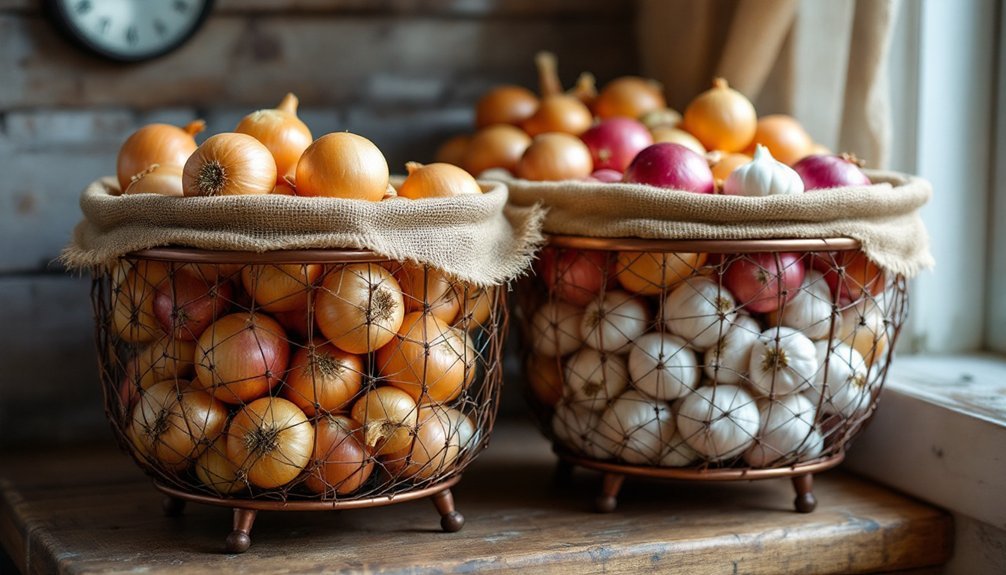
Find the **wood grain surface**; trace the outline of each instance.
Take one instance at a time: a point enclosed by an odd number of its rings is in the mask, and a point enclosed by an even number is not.
[[[820,507],[808,516],[792,512],[790,483],[786,480],[715,485],[627,480],[617,512],[601,516],[588,510],[600,480],[596,474],[578,471],[568,486],[557,486],[552,480],[554,461],[543,438],[528,426],[499,426],[492,446],[467,472],[454,497],[468,524],[459,533],[442,534],[432,504],[421,501],[351,512],[261,512],[252,533],[252,548],[242,556],[225,555],[221,550],[232,519],[227,509],[190,505],[180,519],[161,516],[161,498],[127,458],[105,446],[73,452],[48,452],[8,456],[0,473],[0,540],[17,565],[29,573],[292,573],[313,572],[458,573],[475,571],[545,573],[846,573],[889,572],[934,566],[945,562],[951,553],[951,519],[943,512],[838,470],[822,476],[815,485]]]

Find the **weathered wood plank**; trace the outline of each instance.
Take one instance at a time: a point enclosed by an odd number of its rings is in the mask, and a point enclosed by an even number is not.
[[[633,70],[634,50],[629,19],[609,18],[602,21],[567,20],[561,23],[546,19],[533,20],[404,18],[390,16],[321,18],[305,15],[247,18],[231,16],[214,17],[188,44],[168,56],[142,65],[122,66],[90,57],[57,38],[48,23],[37,16],[0,15],[0,68],[8,72],[0,88],[0,109],[21,107],[109,105],[147,107],[170,105],[261,105],[273,103],[277,92],[295,91],[306,105],[343,106],[370,103],[376,89],[394,80],[399,86],[421,80],[421,91],[450,100],[459,96],[472,103],[472,83],[482,86],[503,81],[534,85],[533,54],[542,48],[558,53],[565,82],[572,83],[579,71],[592,69],[601,81]]]
[[[635,573],[661,570],[688,573],[853,573],[897,570],[941,564],[949,557],[951,523],[946,513],[837,471],[816,482],[820,508],[810,516],[792,513],[790,484],[783,480],[724,485],[628,481],[616,513],[600,516],[587,511],[598,480],[595,474],[577,473],[570,486],[560,489],[550,485],[552,458],[543,439],[528,428],[501,427],[492,446],[468,473],[456,492],[456,502],[469,521],[459,534],[440,534],[432,507],[423,501],[337,514],[262,512],[253,531],[253,548],[241,557],[218,554],[231,521],[227,509],[190,506],[184,519],[161,518],[159,495],[131,469],[129,461],[77,452],[49,454],[79,473],[62,475],[62,484],[35,481],[49,465],[30,472],[37,461],[13,459],[0,506],[0,514],[13,517],[13,527],[3,531],[5,548],[29,550],[19,557],[26,572],[58,567],[65,572],[101,573],[131,571],[184,574],[245,571],[304,572],[321,569],[338,572],[526,572]],[[119,482],[106,477],[110,467],[122,472]]]
[[[511,16],[553,16],[568,15],[601,16],[629,13],[632,8],[632,3],[619,0],[218,0],[215,7],[216,13],[235,13],[244,14],[306,12],[319,13],[333,13],[374,12],[420,15],[441,15],[480,16],[494,15]],[[0,11],[17,11],[34,12],[40,9],[38,0],[0,0]]]
[[[86,438],[107,436],[97,372],[88,279],[51,275],[31,277],[0,277],[0,325],[4,326],[0,358],[0,445],[7,447],[58,441],[79,441]]]

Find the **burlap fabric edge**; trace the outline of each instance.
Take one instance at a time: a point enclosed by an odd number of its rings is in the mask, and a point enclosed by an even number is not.
[[[867,174],[875,185],[819,190],[795,196],[745,197],[683,193],[635,184],[601,184],[575,181],[557,182],[535,182],[513,179],[501,180],[508,185],[511,205],[527,207],[543,204],[548,208],[543,227],[545,233],[607,238],[631,237],[648,239],[693,240],[800,239],[850,237],[858,240],[867,256],[885,270],[910,277],[934,265],[927,232],[918,211],[932,196],[931,185],[924,179],[900,173],[868,170]]]
[[[509,205],[506,185],[498,182],[483,182],[483,195],[413,201],[398,197],[376,202],[327,198],[302,198],[277,195],[179,198],[151,195],[121,196],[113,177],[95,180],[81,193],[80,204],[84,219],[75,227],[72,239],[59,258],[64,267],[77,271],[114,265],[119,258],[129,253],[155,247],[178,246],[202,249],[258,252],[305,249],[367,249],[393,260],[424,263],[480,286],[499,285],[526,273],[544,239],[540,230],[546,210],[539,204],[524,206]]]

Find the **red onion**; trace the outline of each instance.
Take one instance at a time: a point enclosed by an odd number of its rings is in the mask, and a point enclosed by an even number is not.
[[[591,153],[595,170],[605,168],[612,169],[620,172],[624,171],[636,155],[645,148],[653,144],[653,139],[648,129],[641,123],[633,119],[620,117],[613,117],[602,121],[589,129],[580,136],[582,141],[586,144]]]
[[[870,181],[854,160],[847,156],[825,155],[813,155],[803,158],[792,167],[800,176],[804,183],[806,191],[848,186],[871,185]]]
[[[547,248],[542,251],[536,267],[549,290],[555,297],[582,307],[595,299],[604,286],[609,272],[606,252],[569,249],[558,250],[553,248]]]
[[[607,183],[621,182],[623,177],[622,172],[612,169],[605,168],[603,169],[595,170],[587,179],[591,181],[595,181]]]
[[[693,151],[681,145],[672,143],[658,143],[646,148],[639,153],[626,170],[623,181],[631,183],[640,183],[665,188],[701,193],[714,193],[714,180],[706,159]]]
[[[723,278],[723,284],[734,296],[738,304],[751,312],[764,313],[777,310],[784,301],[790,301],[797,293],[805,276],[805,266],[799,255],[790,253],[778,254],[778,266],[775,253],[757,253],[748,255],[731,263]]]

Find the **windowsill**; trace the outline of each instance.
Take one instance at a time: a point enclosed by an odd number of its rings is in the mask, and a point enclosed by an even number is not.
[[[1006,498],[1001,497],[1006,488],[1006,359],[991,353],[940,357],[900,356],[894,361],[875,417],[850,451],[847,466],[854,471],[956,512],[1002,529],[1006,528]]]

